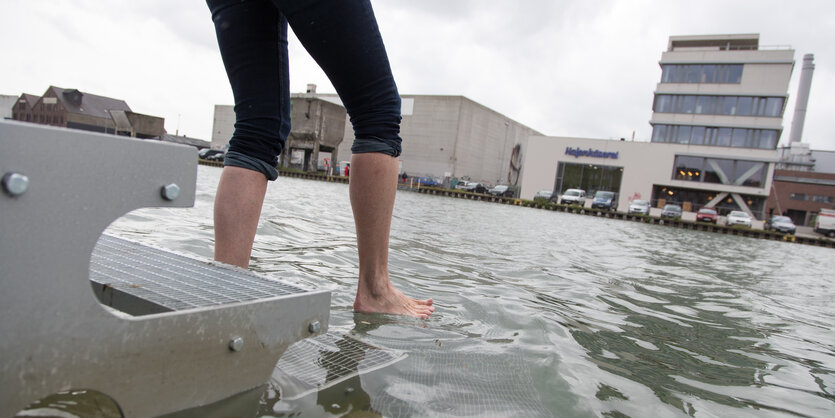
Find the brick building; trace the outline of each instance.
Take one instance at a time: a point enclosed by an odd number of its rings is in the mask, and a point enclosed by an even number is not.
[[[796,225],[809,225],[813,215],[823,208],[830,209],[835,208],[835,174],[805,171],[783,170],[775,170],[771,193],[766,203],[767,213],[782,214],[790,217]]]
[[[42,96],[38,96],[24,93],[19,98],[12,111],[12,119],[17,120],[55,126],[143,138],[155,138],[165,133],[163,118],[136,113],[132,111],[125,101],[82,92],[76,89],[67,89],[50,86]]]

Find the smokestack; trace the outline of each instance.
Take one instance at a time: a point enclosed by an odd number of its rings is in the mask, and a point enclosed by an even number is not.
[[[790,143],[801,142],[804,124],[813,73],[815,68],[813,54],[805,54],[803,60],[803,64],[798,89],[796,104],[789,138]]]

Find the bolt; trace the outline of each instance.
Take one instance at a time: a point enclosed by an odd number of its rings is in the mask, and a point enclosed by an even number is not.
[[[2,179],[3,187],[8,194],[12,196],[18,196],[26,192],[29,186],[29,178],[25,175],[18,173],[9,172],[4,175]]]
[[[316,333],[320,331],[321,325],[319,321],[311,321],[313,322],[309,323],[308,329],[310,333]]]
[[[244,342],[242,338],[240,337],[236,337],[229,341],[229,349],[236,352],[240,351],[242,349]]]
[[[172,201],[178,198],[180,192],[180,188],[176,183],[172,183],[166,185],[162,187],[161,192],[162,197],[168,201]]]

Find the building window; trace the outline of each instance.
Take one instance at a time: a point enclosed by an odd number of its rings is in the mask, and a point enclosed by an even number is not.
[[[652,142],[731,147],[757,149],[775,149],[779,133],[775,130],[746,128],[727,128],[681,125],[671,125],[657,124],[653,126]]]
[[[682,83],[737,84],[741,82],[743,64],[709,64],[705,65],[697,64],[666,64],[662,66],[662,83]]]
[[[619,193],[623,174],[623,167],[592,164],[588,164],[566,163],[560,162],[557,169],[555,185],[555,191],[559,194],[570,188],[579,188],[585,190],[587,194],[593,196],[596,191],[611,191]]]
[[[790,193],[788,197],[792,200],[809,201],[809,196],[806,194],[794,193]]]
[[[832,204],[835,200],[833,200],[833,196],[821,196],[815,195],[812,197],[812,201],[816,203],[819,203]]]
[[[781,97],[724,96],[700,95],[684,95],[656,94],[653,111],[659,113],[674,113],[691,114],[745,116],[778,117],[782,116],[785,98]]]
[[[677,155],[675,159],[674,168],[671,179],[678,180],[763,188],[767,169],[767,162],[713,158]]]

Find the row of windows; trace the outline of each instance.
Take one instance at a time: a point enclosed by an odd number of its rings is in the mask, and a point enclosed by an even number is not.
[[[660,113],[672,113],[739,116],[757,116],[778,117],[782,116],[785,99],[781,97],[722,96],[696,95],[676,95],[658,94],[655,98],[653,110]]]
[[[755,187],[764,187],[767,169],[767,163],[763,162],[702,157],[682,156],[677,155],[675,160],[672,178],[678,180]]]
[[[697,126],[656,124],[653,128],[652,142],[685,144],[694,145],[719,146],[742,148],[765,149],[775,149],[779,138],[779,131],[766,129],[740,128],[726,128]]]
[[[662,83],[721,83],[725,84],[732,83],[741,83],[743,64],[666,64],[662,66]]]
[[[16,120],[39,123],[44,124],[53,124],[62,125],[65,123],[65,119],[63,115],[39,114],[34,115],[30,113],[24,115],[18,113],[14,115],[14,119]]]
[[[818,203],[831,204],[835,202],[835,198],[832,196],[825,196],[813,195],[811,196],[807,194],[794,193],[790,193],[789,197],[793,200],[807,201],[811,198],[812,202]]]

